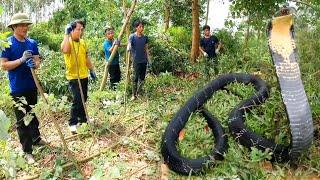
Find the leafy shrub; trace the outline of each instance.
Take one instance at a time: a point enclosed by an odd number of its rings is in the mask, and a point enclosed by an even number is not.
[[[179,27],[172,27],[168,29],[168,37],[171,45],[176,48],[181,49],[187,50],[191,49],[192,37],[192,33],[190,30],[183,27],[177,26]]]
[[[296,37],[299,60],[300,69],[306,92],[309,97],[309,102],[311,106],[314,119],[319,119],[320,109],[319,102],[320,96],[318,88],[319,86],[320,73],[319,70],[320,66],[319,61],[319,57],[320,53],[319,52],[320,44],[319,40],[320,36],[320,21],[314,25],[313,28],[303,26],[303,27],[295,27],[296,33]],[[317,124],[320,121],[316,121]]]
[[[150,51],[152,58],[153,63],[151,71],[156,74],[158,74],[161,72],[165,72],[184,71],[185,64],[189,62],[189,56],[188,52],[191,46],[191,32],[183,27],[170,27],[166,35],[160,34],[152,36],[154,37],[149,37],[150,41],[149,45]]]
[[[49,33],[49,40],[47,46],[48,44],[49,49],[56,51],[60,51],[60,45],[63,40],[63,35],[61,34],[55,34]]]
[[[241,43],[240,39],[236,37],[236,36],[232,34],[232,32],[226,29],[222,29],[215,33],[215,34],[223,45],[223,51],[221,52],[232,54],[237,54],[242,49],[241,44]]]
[[[104,59],[103,45],[104,39],[103,37],[93,37],[95,38],[86,39],[86,41],[88,48],[89,53],[90,51],[90,57],[91,55],[92,59]],[[119,48],[120,51],[123,48]]]
[[[29,31],[29,36],[33,39],[37,40],[40,43],[49,47],[51,50],[58,51],[60,50],[60,45],[63,39],[63,35],[61,34],[55,34],[48,32],[49,26],[48,28],[48,23],[40,23],[38,24],[33,26],[30,32]]]
[[[61,52],[56,52],[48,49],[44,47],[40,47],[40,51],[42,55],[41,69],[39,71],[39,79],[44,88],[47,93],[52,93],[56,95],[64,95],[68,93],[68,83],[65,76],[65,67],[63,55]]]
[[[59,33],[59,31],[63,28],[64,28],[67,23],[66,22],[69,17],[68,14],[69,16],[67,9],[61,9],[53,13],[53,16],[48,22],[49,27],[51,27],[50,30],[51,32],[55,33]]]
[[[158,39],[151,41],[149,47],[151,47],[150,50],[153,62],[151,71],[155,74],[159,74],[160,72],[164,72],[169,71],[167,72],[182,71],[185,64],[183,63],[188,62],[188,54],[184,54],[180,51],[172,47],[166,45],[164,40]]]
[[[30,30],[28,35],[32,38],[43,44],[48,44],[49,40],[48,25],[47,23],[39,23],[37,24],[32,26],[32,28]]]
[[[11,124],[10,120],[6,117],[5,113],[0,109],[0,160],[0,179],[12,179],[16,177],[16,173],[17,169],[26,167],[26,163],[24,159],[21,155],[16,154],[13,150],[13,149],[8,142],[8,138],[10,137],[9,132],[8,132],[11,125]]]

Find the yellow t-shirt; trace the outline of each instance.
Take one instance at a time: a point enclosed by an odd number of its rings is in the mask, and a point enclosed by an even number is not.
[[[84,40],[82,39],[81,38],[79,42],[73,41],[70,39],[72,38],[69,38],[69,42],[71,47],[71,53],[67,54],[64,54],[64,56],[66,67],[66,77],[68,80],[77,79],[78,75],[76,59],[75,57],[77,57],[78,64],[79,70],[79,77],[80,79],[87,78],[88,76],[88,69],[86,64],[87,48]]]

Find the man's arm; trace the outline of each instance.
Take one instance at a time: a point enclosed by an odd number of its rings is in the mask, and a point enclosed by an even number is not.
[[[39,55],[34,55],[33,58],[34,64],[35,62],[35,67],[33,68],[38,69],[40,66],[40,62],[41,60]]]
[[[130,34],[129,39],[127,45],[127,51],[131,51],[132,49],[132,40],[133,36],[131,35]]]
[[[215,53],[218,54],[219,54],[220,49],[222,45],[222,44],[219,39],[215,36],[214,35],[215,47]]]
[[[205,51],[203,47],[204,44],[202,39],[200,39],[200,43],[198,44],[200,44],[199,49],[200,51],[205,57],[209,55],[205,52]]]
[[[203,48],[204,47],[199,46],[199,49],[202,54],[205,54],[206,53]]]
[[[65,54],[70,54],[71,50],[71,46],[69,40],[69,36],[65,34],[64,37],[64,38],[61,44],[61,51]]]
[[[150,57],[151,59],[150,54],[150,53],[149,49],[148,44],[145,44],[145,50],[147,55],[147,59],[150,64],[151,62],[149,61],[151,61]]]
[[[87,52],[86,59],[86,65],[89,70],[94,70],[93,67],[93,63],[92,65],[91,59],[88,53]]]
[[[10,61],[6,58],[1,58],[0,62],[1,64],[1,68],[4,70],[8,71],[14,69],[22,64],[22,61],[21,63],[20,58],[13,61]]]
[[[201,46],[199,46],[199,49],[201,53],[202,53],[204,57],[207,57],[209,55],[203,50],[205,49]]]
[[[107,49],[111,54],[115,46],[115,43],[112,43],[111,47],[109,44],[107,47]]]

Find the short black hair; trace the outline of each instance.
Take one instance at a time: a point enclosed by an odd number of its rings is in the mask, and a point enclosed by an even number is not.
[[[85,27],[85,22],[84,21],[80,19],[75,19],[77,20],[74,20],[71,24],[72,29],[75,29],[77,24],[81,24],[83,27],[84,29]]]
[[[135,21],[134,20],[133,27],[136,28],[141,24],[144,26],[145,24],[143,20],[139,20],[139,19]]]
[[[208,25],[204,25],[203,28],[203,30],[207,30],[206,29],[210,30],[210,26]]]
[[[109,31],[113,30],[114,32],[114,29],[111,25],[110,27],[106,27],[105,31],[104,32],[105,34]]]

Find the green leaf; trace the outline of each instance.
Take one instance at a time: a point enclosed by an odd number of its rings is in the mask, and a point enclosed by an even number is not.
[[[104,175],[104,171],[101,169],[96,169],[93,173],[93,174],[90,178],[89,180],[100,180],[105,179]]]
[[[53,175],[50,173],[51,172],[47,170],[45,171],[42,170],[42,172],[39,178],[40,180],[44,180],[48,179]]]
[[[160,156],[159,158],[158,153],[157,155],[154,151],[146,150],[145,152],[146,156],[148,159],[149,160],[154,160],[159,161],[160,160]]]
[[[54,175],[54,179],[55,178],[61,177],[59,176],[61,175],[63,170],[62,167],[63,166],[56,166]]]
[[[16,176],[16,172],[15,168],[11,167],[10,166],[8,170],[10,177],[15,177]]]
[[[18,156],[16,160],[16,165],[20,168],[24,168],[26,165],[26,161],[23,157],[19,156]]]
[[[24,119],[24,123],[27,127],[29,125],[32,120],[34,116],[33,114],[29,114],[29,113],[24,117],[23,121]]]
[[[112,179],[113,178],[120,178],[121,177],[120,173],[120,169],[118,167],[114,166],[110,168],[107,178],[108,177]]]
[[[10,127],[11,123],[9,119],[8,119],[5,114],[1,109],[0,112],[0,140],[7,140],[9,136],[8,131]]]

